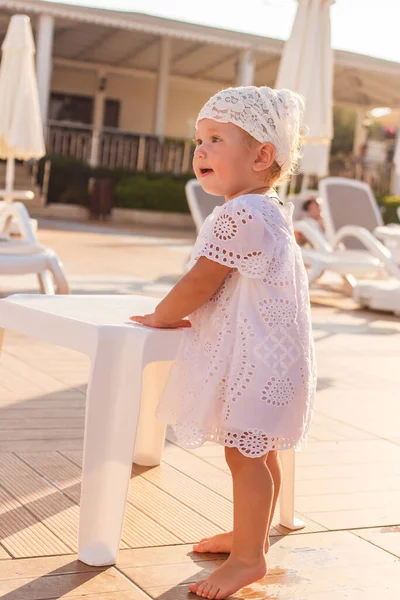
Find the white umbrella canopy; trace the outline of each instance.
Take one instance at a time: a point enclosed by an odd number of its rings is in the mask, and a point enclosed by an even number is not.
[[[398,128],[396,141],[394,154],[393,158],[394,168],[392,171],[391,184],[391,193],[394,195],[400,195],[400,125]]]
[[[24,15],[13,15],[10,21],[6,36],[2,45],[2,58],[0,68],[0,159],[7,159],[6,189],[11,191],[13,184],[14,159],[26,160],[41,158],[45,153],[45,149],[34,61],[35,48],[29,16]]]
[[[304,143],[301,169],[303,173],[323,176],[328,173],[329,165],[330,142],[333,136],[332,110],[333,100],[333,54],[330,38],[330,7],[336,0],[298,0],[299,5],[290,37],[284,48],[275,85],[276,89],[287,88],[302,95],[305,101],[305,109],[304,122],[308,129],[308,134]]]

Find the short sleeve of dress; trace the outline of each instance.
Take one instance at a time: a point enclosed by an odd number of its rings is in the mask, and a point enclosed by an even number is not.
[[[245,195],[226,202],[221,209],[217,209],[205,222],[199,233],[192,255],[192,262],[203,256],[209,259],[237,270],[243,275],[256,279],[265,277],[272,259],[277,241],[273,231],[268,225],[261,210],[252,206]]]

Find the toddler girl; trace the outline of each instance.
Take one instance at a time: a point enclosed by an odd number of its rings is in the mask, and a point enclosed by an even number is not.
[[[160,303],[152,315],[130,317],[133,321],[152,327],[188,327],[159,405],[158,416],[172,425],[181,445],[194,448],[210,439],[224,446],[226,459],[233,477],[234,531],[203,540],[193,548],[198,552],[230,552],[228,560],[208,578],[189,586],[191,591],[203,598],[222,599],[264,576],[267,571],[265,555],[269,548],[268,535],[281,483],[281,469],[277,451],[298,447],[309,429],[315,389],[315,364],[310,322],[308,283],[300,251],[294,239],[290,206],[282,206],[269,189],[282,177],[291,173],[299,154],[301,121],[303,109],[302,98],[287,90],[276,91],[266,87],[242,87],[223,90],[211,98],[201,110],[197,121],[196,146],[193,163],[196,176],[207,193],[226,196],[225,204],[217,207],[204,223],[193,250],[189,271]]]

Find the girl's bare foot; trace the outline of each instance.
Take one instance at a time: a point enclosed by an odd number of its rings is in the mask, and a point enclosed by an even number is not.
[[[225,533],[216,535],[209,538],[204,538],[198,543],[193,546],[193,551],[200,553],[230,553],[232,548],[233,532],[231,531]],[[269,552],[269,540],[268,537],[265,546],[265,553]]]
[[[265,559],[261,558],[257,563],[251,564],[247,564],[231,556],[225,563],[206,579],[189,585],[189,590],[198,596],[212,600],[221,600],[229,596],[245,586],[261,579],[266,575],[267,567]]]
[[[197,544],[193,545],[193,551],[201,553],[230,553],[232,548],[233,531],[224,533],[216,535],[209,538],[204,538]]]

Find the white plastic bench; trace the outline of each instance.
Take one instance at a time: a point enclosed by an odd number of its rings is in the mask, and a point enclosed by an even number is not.
[[[78,559],[90,565],[110,565],[116,562],[121,536],[132,463],[148,466],[160,464],[165,438],[165,426],[155,416],[155,409],[184,330],[159,330],[131,324],[127,320],[130,314],[145,314],[153,311],[160,299],[143,296],[90,296],[78,295],[60,296],[14,295],[0,301],[0,349],[4,331],[8,329],[25,335],[84,353],[92,360],[86,399],[86,407],[78,551]],[[294,517],[294,451],[285,451],[280,454],[283,460],[284,478],[280,500],[280,523],[291,530],[300,528],[305,525]]]

